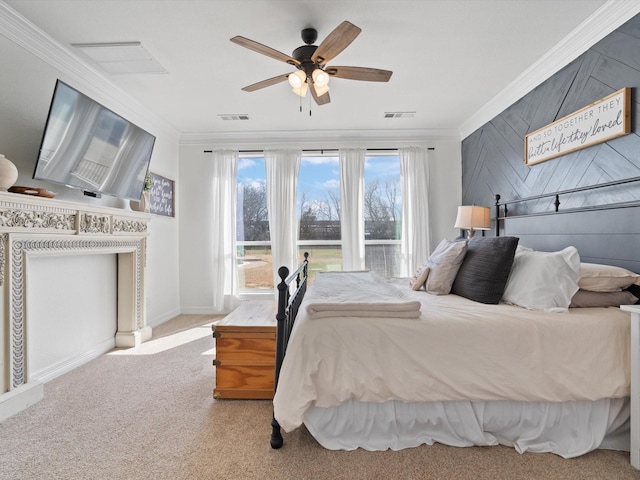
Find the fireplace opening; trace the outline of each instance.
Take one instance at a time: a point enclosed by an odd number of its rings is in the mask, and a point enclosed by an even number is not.
[[[28,357],[27,380],[48,381],[112,349],[115,345],[115,336],[117,329],[117,254],[92,255],[35,256],[29,260],[26,270],[25,296],[27,304],[25,321]]]

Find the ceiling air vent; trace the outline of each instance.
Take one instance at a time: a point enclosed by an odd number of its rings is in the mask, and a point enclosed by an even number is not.
[[[219,114],[218,117],[225,121],[228,120],[249,120],[250,118],[248,114]]]
[[[121,42],[119,43],[103,43],[81,44],[71,44],[74,47],[109,74],[128,74],[167,73],[166,69],[144,48],[140,42]]]
[[[414,117],[416,112],[385,112],[384,114],[384,118],[410,118]]]

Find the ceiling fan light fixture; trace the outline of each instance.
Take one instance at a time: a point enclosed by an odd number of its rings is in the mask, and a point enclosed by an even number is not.
[[[318,97],[323,95],[329,91],[330,90],[329,86],[325,85],[326,86],[319,86],[318,84],[314,84],[314,86],[316,94]]]
[[[326,87],[329,82],[329,74],[320,68],[315,68],[312,73],[312,78],[314,83],[318,87]]]
[[[294,87],[292,90],[295,94],[300,96],[301,97],[305,97],[307,93],[308,89],[308,85],[307,83],[303,83],[298,87]]]
[[[296,72],[289,74],[288,79],[289,83],[293,89],[301,89],[302,85],[306,85],[306,74],[301,70],[297,70]],[[306,95],[306,89],[305,92]],[[305,95],[300,95],[303,96]]]

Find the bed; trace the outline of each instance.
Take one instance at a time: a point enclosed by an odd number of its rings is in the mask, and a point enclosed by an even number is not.
[[[584,262],[596,257],[582,256],[573,245],[547,252],[519,244],[523,236],[532,245],[536,243],[526,235],[516,237],[506,231],[504,235],[461,242],[443,240],[433,254],[440,263],[427,263],[410,279],[382,279],[369,272],[318,273],[306,299],[308,259],[289,277],[286,267],[280,269],[276,379],[271,446],[279,449],[283,443],[280,428],[290,431],[304,425],[320,444],[329,449],[397,450],[435,442],[456,446],[508,444],[520,452],[552,452],[569,459],[598,448],[629,450],[630,384],[630,316],[614,305],[637,302],[638,275],[621,266]],[[487,274],[492,284],[497,270],[506,271],[503,287],[490,286],[492,301],[477,296],[477,278]],[[512,260],[487,266],[486,259],[508,249]],[[370,303],[375,316],[351,307]],[[444,242],[449,264],[436,255]],[[468,247],[464,255],[450,253],[463,243]],[[486,258],[478,255],[478,244],[492,253]],[[483,260],[473,268],[468,268],[467,259]],[[451,259],[462,258],[452,274]],[[605,282],[605,291],[587,282]],[[425,275],[425,283],[417,290],[414,285]],[[364,284],[364,294],[351,287]],[[537,304],[541,295],[549,301]],[[337,292],[342,299],[331,298]]]

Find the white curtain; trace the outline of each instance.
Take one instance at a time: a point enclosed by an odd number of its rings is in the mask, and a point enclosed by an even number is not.
[[[288,267],[290,272],[297,268],[297,232],[298,225],[296,204],[297,200],[296,189],[301,156],[301,150],[279,150],[265,151],[265,159],[267,178],[267,202],[274,274],[274,287],[281,281],[276,271],[283,265]]]
[[[213,269],[213,307],[215,311],[227,311],[234,307],[238,287],[236,257],[236,193],[238,152],[229,150],[212,151],[210,164],[212,183],[212,199],[213,203],[211,224],[213,230],[211,237],[213,241],[212,249]]]
[[[341,205],[340,209],[342,244],[343,271],[363,270],[365,266],[364,221],[363,210],[364,188],[364,168],[366,153],[366,149],[339,149]]]
[[[430,242],[429,195],[429,177],[428,152],[426,148],[418,147],[408,147],[399,149],[402,192],[402,211],[401,276],[411,276],[416,269],[426,261],[431,250]]]

